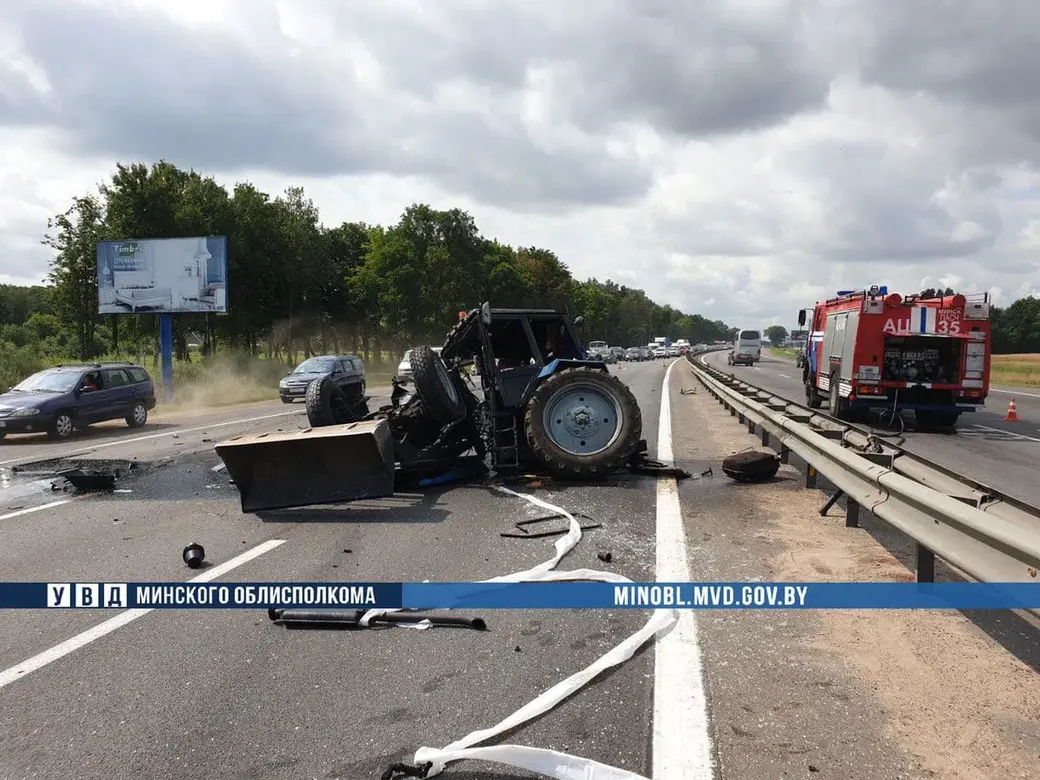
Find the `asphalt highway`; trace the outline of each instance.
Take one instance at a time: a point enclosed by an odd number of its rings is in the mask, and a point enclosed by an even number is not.
[[[500,721],[640,628],[650,615],[643,611],[488,611],[488,630],[289,631],[272,625],[263,611],[153,611],[142,614],[46,610],[7,612],[0,638],[0,778],[276,780],[378,778],[392,762],[410,762],[417,747],[440,747]],[[690,614],[682,641],[643,650],[540,717],[510,732],[499,741],[571,753],[661,780],[922,777],[1013,777],[1035,757],[1028,732],[1040,713],[1034,673],[1013,696],[1017,709],[998,724],[973,724],[976,741],[993,733],[1002,758],[974,773],[950,774],[947,723],[967,719],[991,691],[1005,693],[1023,664],[956,614],[934,629],[947,650],[940,666],[918,660],[911,674],[883,661],[905,657],[908,644],[895,618],[873,616],[852,630],[811,612]],[[5,581],[182,581],[216,570],[187,570],[180,557],[183,546],[198,541],[223,581],[474,581],[526,569],[553,557],[553,539],[505,539],[517,520],[544,512],[481,482],[341,506],[244,515],[211,444],[236,433],[305,426],[302,408],[273,405],[217,411],[207,418],[97,434],[95,455],[113,462],[137,457],[152,464],[118,482],[123,492],[81,498],[22,490],[23,509],[0,510],[0,566]],[[669,375],[667,449],[695,477],[679,482],[677,502],[662,479],[625,474],[599,485],[564,485],[537,478],[510,487],[599,522],[557,568],[610,570],[638,581],[652,580],[682,557],[691,579],[855,579],[863,573],[841,564],[862,555],[885,563],[888,577],[906,571],[867,531],[850,532],[816,516],[814,498],[787,465],[774,485],[738,486],[721,476],[718,461],[756,441],[697,389],[690,368],[678,360]],[[650,451],[656,451],[668,360],[610,367],[637,394]],[[963,702],[904,700],[904,680],[932,700],[941,675],[964,664]],[[445,778],[509,780],[536,776],[489,763],[468,761],[447,767]],[[53,461],[89,448],[77,443],[34,443],[32,453],[4,444],[2,459]],[[713,766],[691,761],[704,748]],[[967,745],[965,762],[979,761]]]
[[[1040,481],[1035,477],[1040,471],[1040,393],[1010,388],[992,388],[983,410],[962,415],[955,430],[950,432],[919,432],[913,429],[912,416],[904,433],[908,449],[995,489],[1034,504],[1040,504]],[[725,352],[707,355],[708,362],[746,381],[799,403],[806,402],[800,370],[792,360],[766,355],[753,367],[727,365]],[[1013,397],[1019,422],[1003,420]]]

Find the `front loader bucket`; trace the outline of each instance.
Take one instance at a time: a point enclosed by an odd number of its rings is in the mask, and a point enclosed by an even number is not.
[[[393,495],[394,489],[394,446],[388,423],[384,420],[372,420],[279,433],[266,433],[235,437],[216,445],[215,450],[226,465],[229,475],[239,490],[243,513],[340,502]]]

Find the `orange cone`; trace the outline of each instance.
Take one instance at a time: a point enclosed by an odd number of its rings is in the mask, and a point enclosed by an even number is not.
[[[1010,399],[1008,411],[1004,419],[1006,421],[1019,421],[1015,404],[1014,398],[1013,397]]]

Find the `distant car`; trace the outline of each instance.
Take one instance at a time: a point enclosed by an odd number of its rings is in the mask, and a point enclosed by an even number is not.
[[[399,381],[406,382],[412,379],[411,359],[413,350],[409,349],[405,353],[398,366],[396,376]],[[432,347],[433,351],[438,355],[441,355],[442,347]]]
[[[663,358],[667,357],[667,348],[663,346],[658,346],[653,349],[653,358]]]
[[[735,350],[729,353],[727,360],[729,365],[740,365],[753,366],[756,361],[756,354],[749,348],[745,348],[740,350]]]
[[[76,431],[92,424],[123,418],[131,429],[142,427],[147,422],[148,412],[157,405],[153,381],[144,367],[130,363],[94,363],[90,364],[62,364],[33,374],[0,397],[0,441],[8,434],[47,432],[52,438],[67,439]]]
[[[610,351],[616,361],[625,361],[626,350],[622,347],[614,346],[615,347],[610,347]]]
[[[366,389],[366,375],[363,361],[354,355],[326,355],[307,358],[279,382],[279,393],[283,403],[292,403],[297,400],[305,398],[309,386],[314,380],[326,375],[332,375],[338,385],[351,400],[364,396]]]
[[[633,347],[625,350],[624,359],[627,361],[637,362],[643,360],[643,356],[641,352],[638,348]]]
[[[675,346],[667,347],[667,357],[676,357],[680,356],[680,352],[679,348]]]

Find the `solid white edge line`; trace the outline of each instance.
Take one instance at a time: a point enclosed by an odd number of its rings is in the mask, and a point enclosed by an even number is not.
[[[79,649],[153,611],[154,607],[127,610],[95,626],[12,667],[0,672],[0,689],[70,654]],[[286,540],[274,539],[265,542],[187,581],[188,582],[208,582],[284,544]]]
[[[652,776],[654,780],[712,780],[714,773],[712,745],[702,662],[695,616],[691,610],[680,609],[678,622],[670,632],[656,641],[655,647]],[[656,531],[656,576],[658,581],[677,582],[691,581],[687,554],[687,543],[676,479],[662,477],[657,484]],[[673,461],[670,397],[670,375],[678,360],[670,364],[665,374],[661,396],[658,439],[658,460],[668,464]]]
[[[40,505],[11,512],[0,516],[0,521],[6,520],[40,511],[47,509],[53,508],[70,503],[72,499],[64,499]]]

